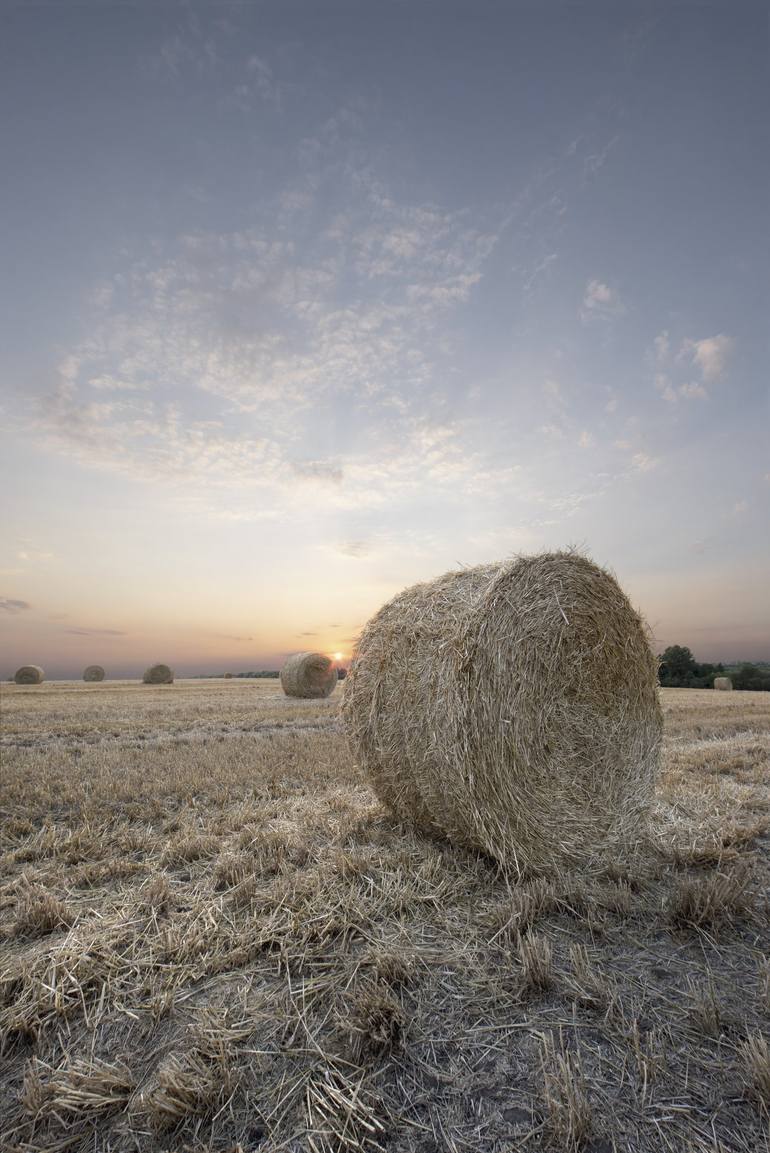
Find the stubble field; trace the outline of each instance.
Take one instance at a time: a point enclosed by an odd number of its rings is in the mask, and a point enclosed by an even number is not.
[[[0,814],[0,1147],[5,1150],[192,1150],[433,1153],[587,1150],[593,1153],[753,1153],[770,1148],[770,694],[663,690],[666,725],[664,765],[649,834],[637,859],[592,874],[505,878],[486,860],[422,838],[390,819],[349,757],[338,718],[339,691],[327,702],[290,701],[276,682],[188,681],[159,687],[117,682],[2,687]]]

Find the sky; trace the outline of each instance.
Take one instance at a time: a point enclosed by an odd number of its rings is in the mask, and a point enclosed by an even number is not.
[[[356,634],[378,606],[405,586],[457,567],[575,545],[612,570],[652,628],[656,647],[686,643],[700,660],[770,659],[769,518],[767,19],[765,3],[488,2],[484,0],[220,3],[5,2],[0,47],[0,261],[0,462],[0,677],[30,661],[63,678],[96,661],[121,677],[162,659],[182,674],[277,667],[288,652],[310,648],[349,657]]]

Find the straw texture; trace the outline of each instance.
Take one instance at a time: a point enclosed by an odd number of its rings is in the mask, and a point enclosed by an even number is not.
[[[174,672],[170,667],[164,664],[157,664],[148,668],[143,675],[143,683],[156,685],[159,684],[171,684],[174,680]]]
[[[329,657],[319,652],[302,652],[290,656],[285,663],[280,674],[281,683],[284,691],[287,695],[300,698],[326,698],[333,692],[338,680],[337,670]]]
[[[364,628],[344,690],[343,717],[354,754],[369,775],[378,796],[401,818],[467,847],[482,849],[513,869],[540,868],[564,861],[579,862],[637,840],[658,765],[662,725],[656,682],[656,661],[649,646],[645,626],[612,576],[579,554],[563,551],[460,571],[405,590],[382,608]]]

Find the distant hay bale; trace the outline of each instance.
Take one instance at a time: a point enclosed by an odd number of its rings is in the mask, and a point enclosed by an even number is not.
[[[224,679],[232,679],[234,675],[230,672],[225,672],[223,675]]]
[[[102,682],[105,678],[105,671],[103,667],[98,665],[91,665],[86,667],[83,674],[83,680],[86,682]]]
[[[733,691],[733,686],[732,681],[729,677],[722,676],[714,678],[713,686],[715,690],[728,691]]]
[[[143,683],[155,685],[164,684],[172,684],[174,680],[174,672],[170,667],[164,664],[157,664],[148,668],[143,675]]]
[[[16,672],[13,679],[16,684],[25,685],[36,685],[42,683],[45,675],[44,671],[41,667],[34,665],[26,665],[19,668]]]
[[[326,698],[331,694],[338,681],[337,671],[331,659],[322,653],[314,652],[300,652],[289,657],[281,670],[280,679],[284,692],[289,696],[301,698]]]
[[[345,683],[342,711],[351,747],[378,795],[399,818],[461,845],[482,850],[514,869],[543,868],[560,862],[579,863],[637,841],[659,761],[662,721],[657,690],[657,668],[644,625],[613,577],[577,553],[559,552],[458,571],[405,590],[379,610],[364,629]]]

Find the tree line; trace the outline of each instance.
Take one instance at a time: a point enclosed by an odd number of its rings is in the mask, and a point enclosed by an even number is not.
[[[729,676],[735,690],[759,690],[770,691],[770,667],[764,664],[741,663],[737,665],[711,664],[696,661],[690,649],[686,646],[674,645],[668,647],[659,657],[659,679],[661,687],[713,688],[714,677]]]

